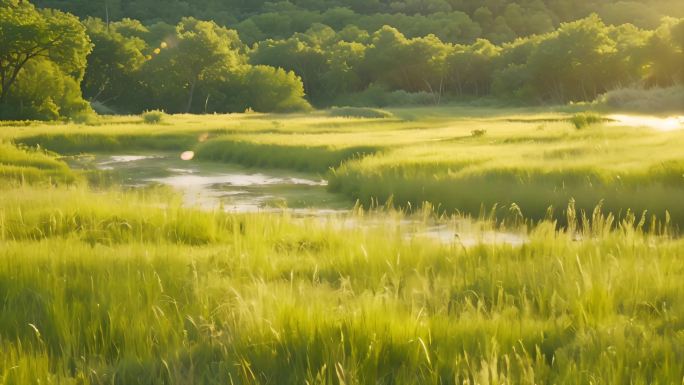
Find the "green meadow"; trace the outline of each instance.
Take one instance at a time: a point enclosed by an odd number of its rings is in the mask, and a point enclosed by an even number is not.
[[[669,218],[679,225],[684,224],[684,203],[678,198],[684,186],[684,161],[681,153],[684,137],[681,130],[663,131],[653,127],[635,127],[604,119],[579,129],[572,123],[577,114],[567,109],[505,109],[445,107],[397,109],[385,118],[340,116],[337,110],[288,115],[255,114],[215,115],[174,115],[155,125],[143,124],[139,117],[102,118],[92,125],[68,125],[38,124],[21,127],[5,127],[2,134],[7,141],[69,155],[91,152],[195,151],[197,160],[233,163],[249,166],[287,169],[314,172],[330,180],[330,189],[368,207],[389,202],[397,208],[412,211],[429,201],[440,213],[478,216],[493,209],[504,217],[514,203],[526,218],[538,220],[549,217],[563,221],[563,210],[572,199],[579,210],[590,211],[599,204],[622,219],[632,213],[664,221]],[[351,109],[350,115],[362,115],[370,109]]]
[[[667,132],[603,121],[576,129],[569,110],[446,107],[390,110],[391,116],[364,118],[366,110],[285,115],[257,114],[164,116],[159,124],[146,124],[140,116],[102,117],[88,124],[3,122],[0,136],[0,384],[680,384],[684,378],[684,245],[678,229],[684,220],[683,130]],[[78,154],[142,154],[195,151],[193,163],[212,162],[240,163],[257,170],[269,168],[304,171],[329,179],[329,189],[348,198],[350,212],[326,216],[299,216],[290,212],[241,214],[186,207],[178,193],[165,186],[125,188],[105,171],[69,169],[66,162]],[[476,242],[409,236],[402,229],[407,220],[427,231],[431,226],[467,223]],[[520,244],[487,241],[486,233],[507,231],[521,235]]]

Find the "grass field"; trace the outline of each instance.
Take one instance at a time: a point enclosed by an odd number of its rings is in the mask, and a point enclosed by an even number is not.
[[[577,131],[562,111],[394,110],[394,117],[377,120],[299,115],[176,116],[159,125],[142,124],[139,117],[106,118],[95,126],[26,124],[1,126],[0,163],[0,384],[611,384],[681,384],[684,380],[684,259],[684,244],[674,226],[682,221],[682,133],[599,124]],[[156,187],[127,190],[93,183],[93,177],[70,169],[51,150],[59,153],[148,151],[161,149],[177,151],[194,150],[199,158],[313,170],[329,175],[332,189],[366,201],[393,197],[396,204],[417,207],[423,199],[454,212],[472,213],[497,201],[516,217],[505,226],[526,235],[522,245],[481,242],[474,245],[408,236],[399,229],[408,215],[419,223],[452,223],[463,219],[438,212],[370,212],[364,209],[325,220],[281,214],[231,214],[186,208],[174,192]],[[482,232],[502,228],[494,213],[475,220],[473,227]],[[378,218],[374,226],[347,227],[348,221]],[[642,208],[663,212],[660,223],[640,214]],[[549,205],[556,206],[557,220],[545,215]],[[592,207],[604,198],[603,211]]]
[[[562,209],[573,199],[578,210],[590,211],[599,204],[622,218],[629,210],[664,220],[668,215],[676,225],[684,225],[684,205],[678,197],[684,188],[684,160],[681,149],[684,144],[684,130],[664,132],[651,128],[602,122],[577,130],[571,121],[574,114],[560,110],[444,107],[394,110],[390,118],[376,119],[337,117],[335,111],[301,115],[264,115],[258,114],[215,116],[180,115],[167,118],[162,125],[143,124],[140,117],[105,118],[98,124],[90,126],[61,125],[5,126],[1,136],[29,146],[40,146],[59,153],[149,151],[159,150],[176,151],[195,150],[197,159],[238,163],[258,167],[274,167],[313,171],[326,175],[332,189],[366,205],[390,200],[401,208],[418,207],[427,201],[447,213],[459,212],[476,216],[498,204],[502,216],[514,202],[527,218],[544,219],[552,207],[558,220],[563,218]]]

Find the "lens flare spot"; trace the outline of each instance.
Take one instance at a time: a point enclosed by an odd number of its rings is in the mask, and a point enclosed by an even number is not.
[[[193,159],[195,156],[195,155],[194,151],[184,151],[180,156],[181,159],[185,161],[189,161]]]

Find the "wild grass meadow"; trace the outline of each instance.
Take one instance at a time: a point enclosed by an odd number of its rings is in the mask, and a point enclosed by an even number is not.
[[[679,197],[682,190],[681,131],[663,132],[602,121],[578,131],[570,122],[573,113],[521,110],[493,113],[482,109],[398,109],[386,118],[339,118],[323,112],[298,115],[165,116],[158,124],[145,124],[140,116],[105,118],[89,125],[28,123],[3,125],[0,158],[0,384],[633,384],[680,384],[684,376],[684,259],[679,229],[684,213]],[[65,162],[73,154],[160,151],[196,151],[197,159],[242,163],[249,166],[307,170],[330,179],[328,188],[349,197],[351,211],[330,216],[298,216],[291,213],[232,213],[186,207],[176,192],[158,185],[133,189],[101,182],[88,171],[70,169]],[[409,236],[402,229],[408,219],[419,228],[470,222],[476,242]],[[489,242],[484,235],[493,230],[519,233],[521,243]]]
[[[684,0],[0,0],[0,385],[684,385]]]

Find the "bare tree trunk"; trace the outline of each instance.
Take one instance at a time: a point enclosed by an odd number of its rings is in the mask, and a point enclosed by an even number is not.
[[[190,90],[188,101],[186,106],[185,113],[189,113],[191,109],[197,80],[196,78],[192,80]]]
[[[9,91],[11,87],[15,82],[20,72],[28,61],[33,56],[26,54],[25,58],[19,61],[16,65],[12,70],[9,79],[5,79],[6,77],[3,70],[3,77],[2,90],[0,93],[0,104],[5,104],[9,95]]]
[[[107,32],[111,31],[110,30],[110,24],[109,13],[108,4],[106,0],[105,1],[105,16]]]

